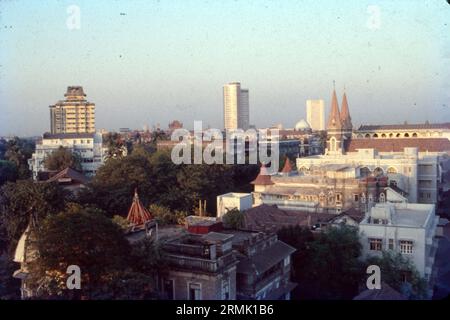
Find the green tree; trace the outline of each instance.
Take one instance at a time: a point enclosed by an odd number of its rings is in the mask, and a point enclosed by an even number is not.
[[[4,184],[9,181],[14,182],[18,177],[18,171],[16,166],[13,162],[5,160],[0,160],[0,187]]]
[[[11,161],[16,165],[18,172],[18,179],[25,179],[29,178],[31,173],[29,169],[28,163],[28,159],[30,159],[35,149],[35,145],[33,141],[25,139],[21,139],[17,137],[15,137],[6,143],[6,150],[4,156],[5,160]]]
[[[103,145],[106,146],[107,150],[106,158],[109,159],[116,159],[124,157],[126,153],[127,148],[125,143],[119,133],[113,132],[107,134],[103,136]]]
[[[244,225],[244,214],[240,211],[237,209],[232,209],[223,215],[222,220],[225,227],[233,229],[239,229],[243,227]]]
[[[65,287],[67,266],[76,265],[81,268],[82,286],[79,295],[88,296],[96,289],[108,283],[108,275],[124,270],[128,265],[130,261],[129,257],[130,247],[121,229],[97,210],[78,206],[72,206],[65,211],[57,215],[47,217],[39,226],[37,230],[37,245],[39,257],[34,264],[33,280],[32,285],[41,287],[41,294],[50,296],[59,295],[66,297],[71,297],[70,291]]]
[[[292,255],[293,273],[293,277],[296,282],[300,283],[304,280],[302,278],[308,270],[309,264],[309,246],[312,241],[314,241],[314,237],[313,234],[309,228],[296,225],[298,226],[290,226],[283,228],[278,231],[278,238],[282,241],[290,245],[296,249],[296,252]]]
[[[361,246],[357,229],[351,227],[343,226],[338,228],[332,227],[319,234],[317,238],[310,243],[311,257],[311,268],[308,274],[310,282],[314,284],[313,289],[313,294],[322,299],[352,299],[357,293],[359,284],[363,275],[362,265],[359,259],[361,254]]]
[[[280,230],[278,234],[281,240],[291,245],[297,249],[293,256],[293,261],[294,279],[299,285],[292,296],[297,299],[352,299],[357,293],[359,284],[364,275],[362,264],[359,259],[361,252],[361,246],[359,240],[358,229],[344,226],[339,228],[330,228],[314,236],[309,229],[298,227],[292,227]]]
[[[421,277],[413,263],[399,252],[383,251],[381,257],[371,257],[367,259],[367,265],[376,265],[380,267],[382,277],[382,281],[386,283],[390,286],[410,299],[424,299],[428,298],[427,283],[425,279]],[[407,281],[405,283],[405,277]]]
[[[70,198],[70,194],[68,193],[58,185],[54,183],[35,183],[29,180],[22,180],[15,183],[7,182],[0,190],[0,251],[7,250],[11,253],[20,237],[28,225],[31,213],[35,214],[38,220],[42,220],[49,215],[53,215],[63,210],[67,202]]]
[[[80,156],[76,153],[71,152],[69,149],[62,146],[60,146],[57,150],[53,151],[50,155],[45,158],[44,162],[44,166],[49,170],[59,171],[69,167],[76,170],[81,171],[81,160]]]

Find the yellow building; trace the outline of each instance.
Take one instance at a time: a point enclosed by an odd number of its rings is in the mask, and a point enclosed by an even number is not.
[[[95,133],[95,104],[87,101],[86,96],[81,86],[69,86],[65,95],[65,100],[60,100],[54,105],[49,106],[50,112],[51,134],[65,133]]]

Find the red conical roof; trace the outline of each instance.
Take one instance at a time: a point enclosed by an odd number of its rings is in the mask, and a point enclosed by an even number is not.
[[[263,164],[262,164],[258,175],[255,180],[251,182],[251,184],[256,185],[270,185],[274,184],[271,180],[270,174],[269,173],[265,165]]]
[[[337,99],[336,92],[334,89],[333,92],[331,105],[331,109],[328,122],[327,129],[341,129],[342,127],[338,103]]]
[[[347,98],[345,93],[344,92],[341,108],[341,112],[340,116],[342,124],[345,129],[351,129],[352,127],[352,125],[350,113],[349,111]]]
[[[280,171],[283,173],[288,173],[292,172],[292,166],[290,161],[289,158],[286,157],[285,163],[283,169]]]
[[[139,199],[138,194],[136,189],[135,191],[133,201],[128,213],[127,219],[130,224],[138,225],[142,225],[146,223],[148,221],[153,219],[152,215],[150,213],[142,204]]]

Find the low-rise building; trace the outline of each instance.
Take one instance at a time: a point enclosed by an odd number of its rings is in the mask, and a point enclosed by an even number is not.
[[[361,243],[363,248],[363,253],[366,257],[377,255],[381,255],[382,251],[390,251],[399,252],[413,262],[421,276],[429,280],[432,272],[437,246],[436,232],[439,219],[435,214],[435,206],[431,204],[403,203],[382,203],[374,205],[370,212],[359,225]]]
[[[261,167],[260,173],[252,183],[254,187],[253,197],[255,206],[262,204],[276,205],[281,209],[338,214],[353,207],[364,212],[376,202],[385,200],[385,188],[387,184],[387,177],[381,174],[371,175],[367,174],[365,167],[349,164],[325,164],[313,166],[305,166],[304,162],[299,162],[299,159],[310,159],[308,158],[297,158],[297,165],[301,164],[300,171],[286,172],[284,167],[281,173],[270,175],[265,166]]]
[[[224,234],[232,235],[232,244],[237,256],[239,262],[237,266],[236,274],[236,295],[237,299],[248,300],[289,300],[291,291],[296,287],[296,284],[290,281],[291,271],[291,255],[295,252],[294,248],[279,240],[275,233],[268,233],[240,230],[223,230]]]
[[[217,217],[222,217],[226,213],[234,209],[241,211],[251,208],[253,204],[253,196],[249,193],[228,193],[221,195],[217,196]]]
[[[88,177],[94,176],[99,167],[103,164],[105,160],[106,150],[103,146],[102,141],[102,135],[98,133],[79,133],[55,134],[45,133],[40,140],[37,141],[36,145],[36,149],[32,156],[28,161],[29,167],[32,172],[33,179],[37,180],[40,172],[46,171],[44,163],[46,158],[53,152],[62,147],[66,148],[72,152],[78,154],[81,160],[82,173]]]
[[[233,235],[214,232],[201,235],[188,233],[164,242],[162,246],[165,258],[169,265],[162,278],[162,291],[166,299],[173,300],[236,300],[236,266],[238,262],[235,255],[232,245],[232,241]]]

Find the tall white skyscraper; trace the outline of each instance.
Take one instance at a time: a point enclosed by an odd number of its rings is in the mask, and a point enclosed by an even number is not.
[[[241,89],[240,82],[233,82],[227,84],[223,86],[224,104],[224,125],[225,129],[242,129],[247,130],[249,126],[249,89]]]
[[[324,100],[320,99],[318,100],[307,100],[306,105],[307,122],[308,122],[312,130],[316,131],[317,130],[325,130],[325,111]]]

